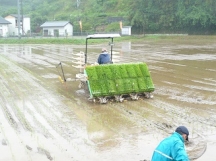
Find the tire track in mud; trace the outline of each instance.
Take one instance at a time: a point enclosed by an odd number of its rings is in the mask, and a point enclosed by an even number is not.
[[[163,58],[162,61],[154,61],[152,62],[157,63],[157,66],[150,66],[153,70],[152,75],[158,75],[156,76],[162,75],[161,71],[165,71],[170,70],[170,73],[163,73],[163,76],[172,77],[176,79],[175,84],[169,84],[172,82],[164,82],[164,84],[168,86],[163,88],[155,89],[158,94],[170,96],[170,99],[177,101],[193,103],[194,104],[200,104],[200,106],[206,103],[214,104],[214,100],[202,100],[202,91],[212,91],[212,94],[214,94],[214,90],[212,90],[215,86],[210,79],[210,83],[206,82],[204,78],[200,78],[196,76],[190,75],[195,72],[195,75],[203,75],[203,70],[197,70],[197,67],[182,64],[170,63],[166,61],[163,61],[167,54],[172,54],[167,51],[165,55],[161,56],[161,52],[158,51],[158,56]],[[168,103],[162,101],[156,101],[149,103],[154,107],[161,109],[163,112],[158,114],[158,112],[152,111],[155,115],[164,119],[164,114],[168,115],[167,116],[165,126],[178,126],[180,124],[184,124],[188,125],[192,123],[198,125],[190,125],[196,128],[198,128],[193,126],[199,126],[199,129],[206,125],[199,125],[200,123],[209,125],[209,127],[214,129],[215,125],[214,124],[215,120],[213,118],[209,119],[193,114],[193,107],[184,107],[178,106],[174,104],[172,105]],[[128,110],[130,114],[127,114],[127,111],[125,111],[126,106],[124,104],[121,108],[121,112],[131,118],[131,112]],[[149,60],[147,61],[157,60],[157,52],[152,51],[150,52],[154,52],[154,57],[148,56]],[[170,64],[169,68],[161,68],[163,69],[158,68],[158,64],[160,66],[161,63]],[[200,93],[193,93],[187,92],[194,88],[200,89]],[[159,123],[159,125],[157,126],[158,123],[151,123],[157,128],[163,128],[163,124]],[[126,61],[130,62],[130,56],[125,56],[123,60],[120,61]],[[138,57],[140,58],[144,55],[135,53],[137,58]],[[186,68],[190,68],[190,72],[184,72]],[[136,106],[138,103],[132,103],[131,106]],[[204,86],[208,85],[210,86],[208,88],[204,88]],[[181,69],[182,68],[180,72],[178,69],[178,65]],[[199,78],[202,81],[195,81]],[[209,113],[206,109],[205,113]],[[210,123],[206,120],[211,120]],[[186,83],[182,85],[181,82]],[[173,89],[174,86],[175,90],[168,90]],[[188,93],[182,92],[184,90]],[[192,93],[195,96],[191,96]],[[139,114],[136,118],[138,119]],[[178,75],[173,75],[176,73]],[[170,121],[172,124],[170,125]],[[195,82],[197,83],[194,85]],[[163,91],[165,92],[160,92]],[[163,107],[160,106],[165,106]]]
[[[214,110],[212,112],[213,106],[215,101],[211,99],[205,100],[205,97],[204,97],[202,92],[203,90],[198,91],[190,88],[186,89],[191,86],[176,84],[171,84],[168,87],[169,83],[165,87],[161,87],[157,89],[156,88],[155,94],[161,98],[156,98],[158,99],[153,102],[151,102],[152,106],[162,109],[168,113],[169,117],[176,118],[172,120],[174,121],[176,126],[184,123],[194,131],[198,131],[204,129],[206,129],[206,131],[215,131],[215,122],[216,122],[215,118],[211,118],[211,113],[215,113]],[[169,97],[168,98],[169,101],[165,102],[160,99],[165,97]],[[202,84],[198,85],[203,89]],[[214,93],[213,91],[212,94]]]
[[[14,106],[21,111],[25,109],[25,117],[26,121],[33,129],[32,133],[39,133],[40,137],[33,134],[40,141],[34,146],[27,141],[21,135],[19,139],[34,149],[43,148],[42,150],[33,150],[36,151],[49,152],[50,157],[56,156],[48,145],[54,145],[54,149],[58,149],[60,153],[65,154],[67,159],[74,155],[75,156],[74,152],[82,153],[88,150],[90,155],[95,155],[94,148],[98,147],[102,148],[109,144],[124,140],[129,135],[160,133],[164,136],[173,131],[176,126],[183,123],[192,129],[192,131],[203,130],[207,131],[206,135],[215,133],[215,123],[216,119],[215,114],[216,111],[212,109],[215,103],[214,94],[215,80],[213,76],[209,77],[214,71],[212,68],[208,68],[210,72],[204,75],[207,77],[201,79],[197,76],[193,76],[190,72],[184,72],[187,66],[178,61],[172,62],[166,58],[170,53],[162,54],[160,49],[149,50],[148,48],[141,54],[139,49],[130,54],[120,55],[119,62],[145,61],[148,65],[156,87],[154,92],[155,98],[151,99],[141,99],[137,101],[126,101],[122,103],[110,102],[106,105],[102,105],[88,101],[86,96],[80,95],[76,93],[77,87],[77,82],[69,82],[59,85],[53,78],[47,81],[41,76],[58,72],[53,69],[61,58],[64,64],[67,72],[69,72],[68,76],[72,76],[76,72],[75,68],[71,67],[73,58],[69,50],[60,50],[61,47],[51,46],[40,47],[36,45],[33,50],[31,59],[25,57],[25,55],[18,55],[19,60],[11,56],[18,51],[13,51],[8,55],[4,54],[5,60],[14,61],[14,65],[6,65],[0,66],[0,69],[6,66],[13,70],[10,76],[10,72],[2,74],[6,77],[11,77],[8,83],[4,82],[5,92],[0,95],[4,98],[6,94],[12,98],[8,113],[15,113],[11,107]],[[15,117],[22,132],[25,123],[21,122],[19,117]],[[195,75],[202,75],[204,71],[196,71],[197,69],[191,66]],[[41,50],[46,49],[43,56],[36,56],[41,53],[34,53],[37,49]],[[212,88],[210,96],[207,100],[203,93]],[[88,60],[94,60],[99,54],[93,53]],[[79,159],[86,158],[85,154],[81,154]],[[10,87],[8,84],[17,84]],[[89,155],[89,160],[94,157]],[[47,48],[53,48],[53,52]],[[4,101],[10,101],[10,97]],[[68,151],[64,152],[67,147]],[[13,89],[12,93],[9,89]],[[16,101],[20,99],[24,101]],[[28,156],[32,156],[31,152]],[[18,97],[17,95],[23,95]]]
[[[168,102],[161,101],[160,99],[155,100],[157,101],[151,102],[149,103],[153,105],[152,106],[156,107],[156,108],[164,110],[166,113],[168,118],[172,118],[172,123],[176,126],[180,125],[178,124],[183,124],[188,125],[188,127],[197,131],[201,131],[204,129],[206,129],[206,131],[214,131],[216,130],[216,126],[215,125],[216,119],[211,117],[206,118],[205,116],[201,117],[203,116],[198,115],[195,113],[193,108],[189,107],[182,107],[177,105],[173,105]],[[211,115],[208,110],[204,110],[203,112],[205,113],[209,113],[209,115]],[[164,117],[163,113],[160,117]],[[157,113],[155,113],[158,115],[161,115]],[[197,110],[201,110],[199,109],[194,109]]]
[[[70,51],[65,50],[64,46],[55,47],[51,48],[52,46],[49,45],[44,47],[39,46],[35,46],[31,47],[34,52],[31,52],[30,57],[26,56],[26,54],[17,54],[16,51],[12,53],[10,53],[11,56],[9,57],[13,60],[14,60],[13,55],[19,59],[16,60],[18,63],[23,61],[26,63],[25,67],[27,67],[26,69],[27,71],[29,67],[32,72],[36,72],[33,70],[36,69],[41,70],[42,73],[43,71],[42,69],[50,70],[50,73],[54,73],[53,76],[53,77],[57,77],[60,75],[62,78],[61,71],[58,70],[60,69],[55,68],[54,70],[54,67],[58,67],[57,66],[61,61],[63,66],[66,78],[68,78],[68,77],[73,79],[75,78],[75,74],[73,75],[72,76],[71,69],[76,70],[78,74],[79,70],[78,68],[73,69],[72,65],[74,60],[76,57],[73,50],[68,50]],[[37,54],[38,51],[43,51],[43,54]],[[57,52],[59,51],[63,51],[63,53]],[[34,66],[34,69],[32,68],[30,67]],[[29,66],[26,66],[28,65],[29,63]]]
[[[16,81],[16,83],[14,83],[13,87],[14,91],[18,91],[16,92],[20,94],[18,95],[25,95],[25,92],[28,91],[29,86],[32,86],[30,85],[25,85],[24,83],[20,84]],[[30,81],[32,85],[33,84],[37,83],[31,80],[25,80],[25,77],[28,77],[28,74],[27,73],[23,74],[26,76],[21,78],[23,79],[20,81],[25,82]],[[32,97],[28,97],[24,99],[30,100],[34,100],[34,97],[38,97],[37,94],[36,95],[34,94],[33,95]],[[36,87],[31,87],[33,88],[31,89],[35,88],[37,89],[35,90],[36,89],[34,89],[35,92],[33,93],[36,93],[40,92],[41,94],[40,90],[37,90],[39,88],[39,89],[41,88],[37,85]],[[16,68],[15,71],[12,73],[21,73],[25,72],[20,70],[19,72]],[[22,109],[20,108],[24,108],[26,107],[20,107],[19,111],[20,110]],[[16,100],[12,101],[10,102],[16,102]],[[23,99],[25,98],[18,98],[22,100]],[[31,92],[27,92],[30,94],[31,96]],[[19,84],[20,85],[15,85],[15,84]],[[10,89],[8,86],[7,89]],[[21,89],[16,89],[16,88],[20,88]],[[13,97],[14,99],[14,96],[10,96]],[[27,129],[29,129],[31,131],[28,127]],[[35,106],[30,106],[33,107]],[[24,104],[22,105],[24,106]],[[20,92],[21,91],[23,92]]]
[[[31,158],[28,154],[27,149],[25,149],[25,144],[24,146],[23,141],[19,136],[20,132],[19,134],[18,132],[13,130],[15,128],[9,124],[8,120],[4,119],[5,116],[0,111],[0,123],[1,121],[0,128],[0,138],[2,141],[5,140],[5,143],[4,148],[1,148],[1,155],[0,159],[9,160],[22,160],[24,161],[31,160]],[[17,152],[17,147],[19,147],[19,149]],[[12,145],[15,144],[15,146]],[[1,135],[2,133],[2,137]],[[23,157],[24,156],[26,157]]]
[[[74,53],[77,53],[81,52],[76,49],[77,50],[72,49],[74,48],[74,44],[73,46],[62,46],[56,47],[55,45],[52,49],[50,46],[40,47],[41,46],[36,47],[33,47],[33,49],[41,51],[43,51],[44,55],[39,58],[42,58],[43,60],[53,64],[54,62],[56,66],[59,62],[64,62],[65,64],[65,65],[69,66],[71,65],[67,65],[67,64],[72,62],[76,56],[75,57]],[[71,49],[72,50],[67,50],[67,49]],[[83,60],[84,62],[84,58],[83,56]],[[37,56],[37,55],[38,54],[34,55]]]
[[[147,133],[151,132],[153,129],[156,133],[156,131],[159,131],[163,133],[168,133],[172,132],[170,131],[173,126],[172,123],[168,122],[166,119],[159,117],[156,113],[155,115],[155,110],[151,104],[149,103],[155,100],[152,100],[144,98],[145,99],[140,99],[136,101],[128,101],[118,104],[118,107],[115,106],[116,111],[124,115],[134,124],[134,127],[132,127],[133,131],[133,133],[135,129],[139,129],[138,131],[142,132]],[[160,112],[164,114],[162,110],[160,111],[156,111],[159,112]]]
[[[55,139],[59,141],[57,146],[64,145],[68,148],[69,148],[71,143],[67,143],[68,139],[65,142],[65,138],[60,139],[63,133],[57,134],[63,129],[59,129],[55,132],[53,132],[57,129],[52,123],[52,126],[48,126],[49,122],[49,118],[47,118],[47,115],[43,115],[48,111],[39,111],[39,108],[43,108],[48,106],[47,105],[47,103],[42,103],[42,105],[37,105],[37,101],[34,101],[34,99],[40,100],[41,98],[37,95],[48,96],[46,93],[40,91],[41,89],[40,85],[36,85],[38,86],[33,90],[29,93],[36,93],[38,94],[34,94],[30,97],[22,96],[26,98],[27,99],[31,100],[34,105],[30,105],[27,103],[25,103],[25,111],[21,111],[24,112],[27,116],[28,114],[28,118],[32,117],[31,120],[33,121],[25,120],[25,124],[23,124],[24,128],[27,122],[31,124],[34,128],[34,130],[38,132],[38,129],[42,134],[46,135],[51,132],[52,136],[53,134]],[[13,64],[14,65],[10,66],[12,70],[16,71],[17,73],[22,72],[22,74],[29,78],[29,75],[23,70],[17,71],[17,67],[19,70],[19,67]],[[13,90],[15,94],[21,93],[18,88],[16,90],[17,86],[10,87],[6,86],[6,89]],[[13,109],[14,110],[7,112],[10,117],[7,118],[11,118],[11,113],[14,111],[18,110],[18,109],[15,105]],[[15,119],[17,123],[20,123],[24,116],[20,116]],[[69,134],[70,132],[70,137],[75,138],[77,138],[77,136],[73,137],[74,133],[67,130],[63,130],[62,132],[64,132],[68,131]],[[16,102],[16,99],[8,99],[4,102],[8,102],[11,103]],[[49,113],[52,115],[52,118],[57,118],[54,113],[50,112],[53,110],[49,110]],[[23,88],[29,88],[29,86],[33,86],[28,84],[25,85],[20,87]],[[38,84],[30,79],[31,84],[35,85]],[[35,118],[37,114],[38,112],[40,116],[40,117]],[[66,127],[63,123],[60,127]],[[7,62],[7,60],[6,59],[0,59],[5,61],[3,62]],[[23,77],[21,77],[22,81],[26,79]],[[40,123],[42,119],[45,122]],[[61,119],[59,117],[56,122]],[[44,123],[47,122],[46,126],[45,127]],[[76,123],[76,130],[78,126]],[[1,98],[4,98],[3,94]],[[13,95],[9,97],[13,98]],[[53,100],[53,96],[50,96]],[[22,126],[18,127],[22,129]],[[64,147],[60,148],[64,150]],[[49,106],[47,107],[49,108],[51,107]],[[11,123],[15,124],[14,122]],[[15,74],[14,77],[16,77]],[[49,103],[52,104],[52,102]],[[73,146],[76,147],[76,146],[77,145]],[[70,155],[72,154],[67,154]]]
[[[149,124],[154,129],[162,129],[163,131],[167,128],[168,131],[170,131],[170,128],[175,126],[179,124],[179,122],[183,122],[182,121],[186,123],[187,122],[183,120],[185,119],[180,119],[185,111],[182,112],[182,115],[175,115],[179,120],[178,122],[174,123],[172,122],[173,120],[168,119],[173,117],[173,114],[171,114],[175,111],[170,109],[174,107],[172,107],[168,109],[172,112],[167,112],[168,110],[161,108],[159,109],[162,109],[161,115],[160,112],[158,115],[158,110],[156,116],[158,116],[159,118],[163,118],[160,116],[163,116],[164,114],[168,115],[166,116],[167,118],[163,121],[166,121],[166,123],[162,122],[156,122],[152,121],[155,119],[152,117],[149,119],[153,119],[153,120],[145,119],[144,118],[140,113],[140,111],[138,112],[133,110],[133,112],[131,112],[130,108],[134,108],[138,106],[139,107],[138,103],[135,103],[133,100],[133,103],[130,103],[130,107],[129,110],[125,108],[127,108],[127,106],[125,106],[125,104],[119,107],[118,105],[118,109],[117,109],[119,113],[124,113],[125,115],[133,120],[137,120],[135,122],[137,123],[141,121],[139,120],[145,120],[146,124]],[[129,57],[124,57],[124,62],[126,61],[130,62],[131,59],[129,58],[132,56],[127,56]],[[147,109],[149,110],[144,110],[142,111],[148,112],[152,114],[156,113],[154,112],[156,111],[152,110]],[[180,76],[179,78],[175,78],[178,80],[179,79],[185,80],[185,77]],[[142,55],[143,57],[143,54],[138,54],[135,56],[141,58]],[[179,112],[182,108],[183,107],[180,107],[175,110]],[[153,73],[158,74],[161,72],[161,71],[162,70]],[[136,116],[133,119],[132,117],[134,116],[131,116],[132,114]],[[166,75],[169,77],[171,77],[169,73]],[[170,70],[170,72],[174,72],[174,70]],[[151,104],[152,106],[153,108],[155,104]],[[158,55],[160,55],[160,52],[158,52]],[[166,70],[167,72],[167,69],[163,69]],[[152,67],[153,69],[155,68],[153,67]],[[145,126],[149,127],[147,125]],[[168,62],[163,62],[166,63]],[[142,108],[145,109],[147,108]],[[161,61],[160,63],[162,63]],[[175,63],[174,65],[176,65]],[[156,108],[155,110],[157,110]],[[155,54],[154,55],[155,57]]]
[[[176,76],[173,77],[177,80],[181,79],[183,81],[188,80],[186,81],[191,81],[191,77],[190,75],[190,79],[184,72],[182,74],[181,72],[181,76],[179,72],[176,78]],[[127,60],[131,60],[131,55],[124,57],[124,61]],[[169,108],[170,111],[172,109],[171,115],[170,113],[167,117],[171,117],[173,116],[172,112],[173,114],[173,107]],[[181,64],[169,63],[167,64],[174,66],[180,66],[178,65],[182,66]],[[178,113],[178,111],[182,109],[182,107],[180,107],[176,109],[176,113]],[[158,70],[155,74],[157,75],[161,73],[161,70]],[[143,54],[139,54],[135,56],[138,57],[139,57],[139,58],[143,56]],[[172,73],[175,72],[176,69],[174,67],[174,71],[173,68],[170,72]],[[162,56],[165,57],[165,55],[169,55],[170,53],[171,52],[166,52],[166,54]],[[158,51],[158,56],[162,57],[161,56],[161,52],[159,51]],[[155,54],[154,52],[154,57],[148,57],[148,59],[155,58]],[[185,88],[189,88],[192,86],[189,86],[185,85]],[[194,77],[192,80],[196,80],[197,78],[198,77]],[[183,117],[181,114],[179,117],[178,115],[178,118]],[[136,54],[139,53],[140,53],[138,49]],[[165,61],[163,62],[159,62],[162,63],[168,63]],[[185,66],[185,68],[188,67],[184,65],[183,64],[183,68]],[[179,89],[178,86],[176,91],[180,90]],[[95,57],[95,54],[93,54],[92,57]],[[170,77],[170,74],[167,74],[168,77]],[[160,125],[159,126],[160,129],[160,126],[162,126],[163,129],[163,125]],[[166,71],[170,69],[164,69]],[[182,118],[182,121],[186,118],[185,116],[183,120]],[[154,113],[154,111],[150,111],[153,113]],[[154,66],[151,67],[154,69]],[[160,114],[163,115],[164,115],[164,113]],[[179,87],[182,85],[178,85]],[[123,105],[123,109],[125,108]],[[195,67],[194,70],[196,70]],[[183,114],[185,112],[184,110]],[[177,117],[177,115],[174,116]],[[157,51],[156,54],[157,56]],[[156,63],[158,64],[157,61]],[[199,82],[202,83],[204,82]],[[147,52],[146,50],[145,52]],[[175,85],[177,85],[176,83]],[[157,126],[156,124],[155,126]],[[168,124],[167,126],[169,126]]]
[[[154,109],[150,109],[153,108],[148,106],[151,105],[147,102],[149,101],[151,102],[152,100],[145,99],[143,100],[141,99],[137,101],[125,101],[122,103],[116,103],[118,102],[110,103],[108,104],[103,106],[103,105],[98,106],[97,108],[103,108],[104,110],[93,109],[92,113],[95,115],[97,113],[98,117],[95,118],[102,117],[103,117],[102,125],[106,127],[111,131],[115,133],[120,136],[124,136],[126,134],[134,134],[142,132],[143,133],[148,133],[152,131],[152,130],[157,131],[168,133],[170,133],[172,129],[173,125],[165,119],[163,122],[160,117],[156,117]],[[105,114],[106,112],[107,118],[103,118],[104,112]],[[108,120],[108,121],[105,119],[112,119],[115,121]],[[94,119],[98,121],[100,120]]]
[[[1,108],[5,115],[8,121],[13,128],[18,129],[18,124],[15,119],[14,116],[15,115],[11,113],[11,109],[10,111],[6,105],[3,105],[7,103],[5,101],[1,101]]]
[[[11,80],[7,79],[7,85],[5,82],[3,78],[1,80],[1,98],[5,101],[1,101],[0,106],[1,104],[1,108],[2,114],[0,111],[1,115],[1,123],[3,123],[3,128],[2,126],[1,130],[4,135],[4,137],[7,142],[8,148],[7,147],[8,151],[6,154],[8,154],[5,159],[9,160],[11,159],[16,160],[21,160],[25,161],[30,159],[30,155],[29,157],[27,150],[23,147],[25,147],[21,138],[19,135],[23,129],[23,127],[29,130],[27,122],[23,118],[23,116],[21,112],[13,102],[14,102],[14,100],[18,98],[16,95],[16,91],[12,91],[14,90],[9,86]],[[9,76],[10,71],[8,70],[1,70],[1,74],[6,72],[7,76],[5,77]],[[1,64],[6,65],[3,63],[7,62],[6,60],[1,57],[0,61],[4,60]],[[0,69],[5,69],[5,65],[3,68],[2,65]],[[17,152],[17,148],[16,147],[19,147],[19,152]],[[12,143],[16,145],[17,146],[12,146]],[[27,156],[23,159],[22,156]],[[3,156],[4,159],[4,153],[1,157]],[[14,130],[10,129],[13,128]],[[8,157],[11,156],[12,158]],[[3,91],[4,94],[2,94]]]
[[[10,85],[10,79],[7,79],[7,84],[2,79],[1,92],[5,93],[1,95],[3,111],[5,112],[5,117],[6,115],[8,119],[12,126],[18,130],[21,126],[18,124],[22,124],[26,129],[31,130],[31,128],[26,121],[23,116],[23,113],[17,107],[14,103],[15,101],[18,97],[16,94],[16,88],[12,88],[8,86],[9,83]],[[8,74],[7,73],[7,77],[13,78],[12,77],[12,76]],[[15,83],[13,87],[16,86]],[[8,72],[9,74],[9,71],[5,71]],[[6,61],[5,59],[4,62]],[[5,63],[0,63],[3,64]],[[6,94],[7,93],[7,96]],[[6,98],[5,96],[6,95]]]

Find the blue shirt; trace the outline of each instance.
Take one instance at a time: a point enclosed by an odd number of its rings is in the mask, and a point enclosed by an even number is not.
[[[110,55],[106,52],[104,52],[100,54],[98,58],[98,64],[106,64],[111,63],[111,60]]]
[[[160,143],[155,150],[152,157],[151,161],[185,161],[189,161],[188,155],[187,155],[184,144],[184,140],[183,138],[179,133],[175,132],[171,135],[172,136],[166,138],[160,142]]]

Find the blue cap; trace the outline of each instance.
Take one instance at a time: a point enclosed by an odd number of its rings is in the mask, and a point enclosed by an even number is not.
[[[182,133],[187,135],[186,141],[187,140],[188,140],[189,131],[188,130],[185,126],[178,126],[180,127],[176,127],[178,128],[174,131],[180,133],[181,135]]]

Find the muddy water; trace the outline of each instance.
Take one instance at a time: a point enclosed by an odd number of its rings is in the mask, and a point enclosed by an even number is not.
[[[188,153],[191,158],[204,152],[193,149],[197,146],[204,147],[200,142],[208,144],[206,151],[197,161],[215,160],[216,156],[214,152],[216,145],[216,67],[216,37],[208,36],[181,36],[170,39],[141,41],[135,43],[131,42],[115,43],[113,58],[114,63],[147,62],[155,86],[154,99],[141,98],[137,101],[126,101],[122,103],[110,102],[104,105],[88,101],[88,93],[78,87],[80,82],[75,80],[75,75],[83,70],[80,65],[84,59],[79,51],[84,51],[85,46],[73,45],[0,45],[0,137],[1,144],[0,149],[2,153],[0,160],[14,161],[41,160],[73,160],[82,161],[86,160],[99,161],[123,160],[125,161],[151,159],[152,152],[161,139],[171,134],[178,125],[186,125],[190,131],[191,146],[186,146]],[[109,48],[107,44],[89,45],[88,64],[94,63],[102,47]],[[59,63],[62,62],[66,83],[60,82],[59,75],[63,77]]]

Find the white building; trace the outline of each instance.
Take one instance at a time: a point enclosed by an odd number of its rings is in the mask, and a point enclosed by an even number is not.
[[[9,26],[9,36],[18,36],[18,15],[16,14],[12,14],[5,17],[5,19],[11,23]],[[22,35],[26,35],[31,32],[30,25],[30,18],[24,15],[20,15],[20,34]]]
[[[4,17],[0,17],[0,37],[7,37],[9,34],[9,26],[11,23],[3,18]]]
[[[65,37],[69,36],[73,36],[73,28],[72,24],[68,21],[50,21],[46,22],[39,27],[42,27],[43,29],[43,36],[57,36],[55,37],[61,36],[65,36]]]
[[[131,35],[131,26],[123,26],[121,32],[122,35]]]

